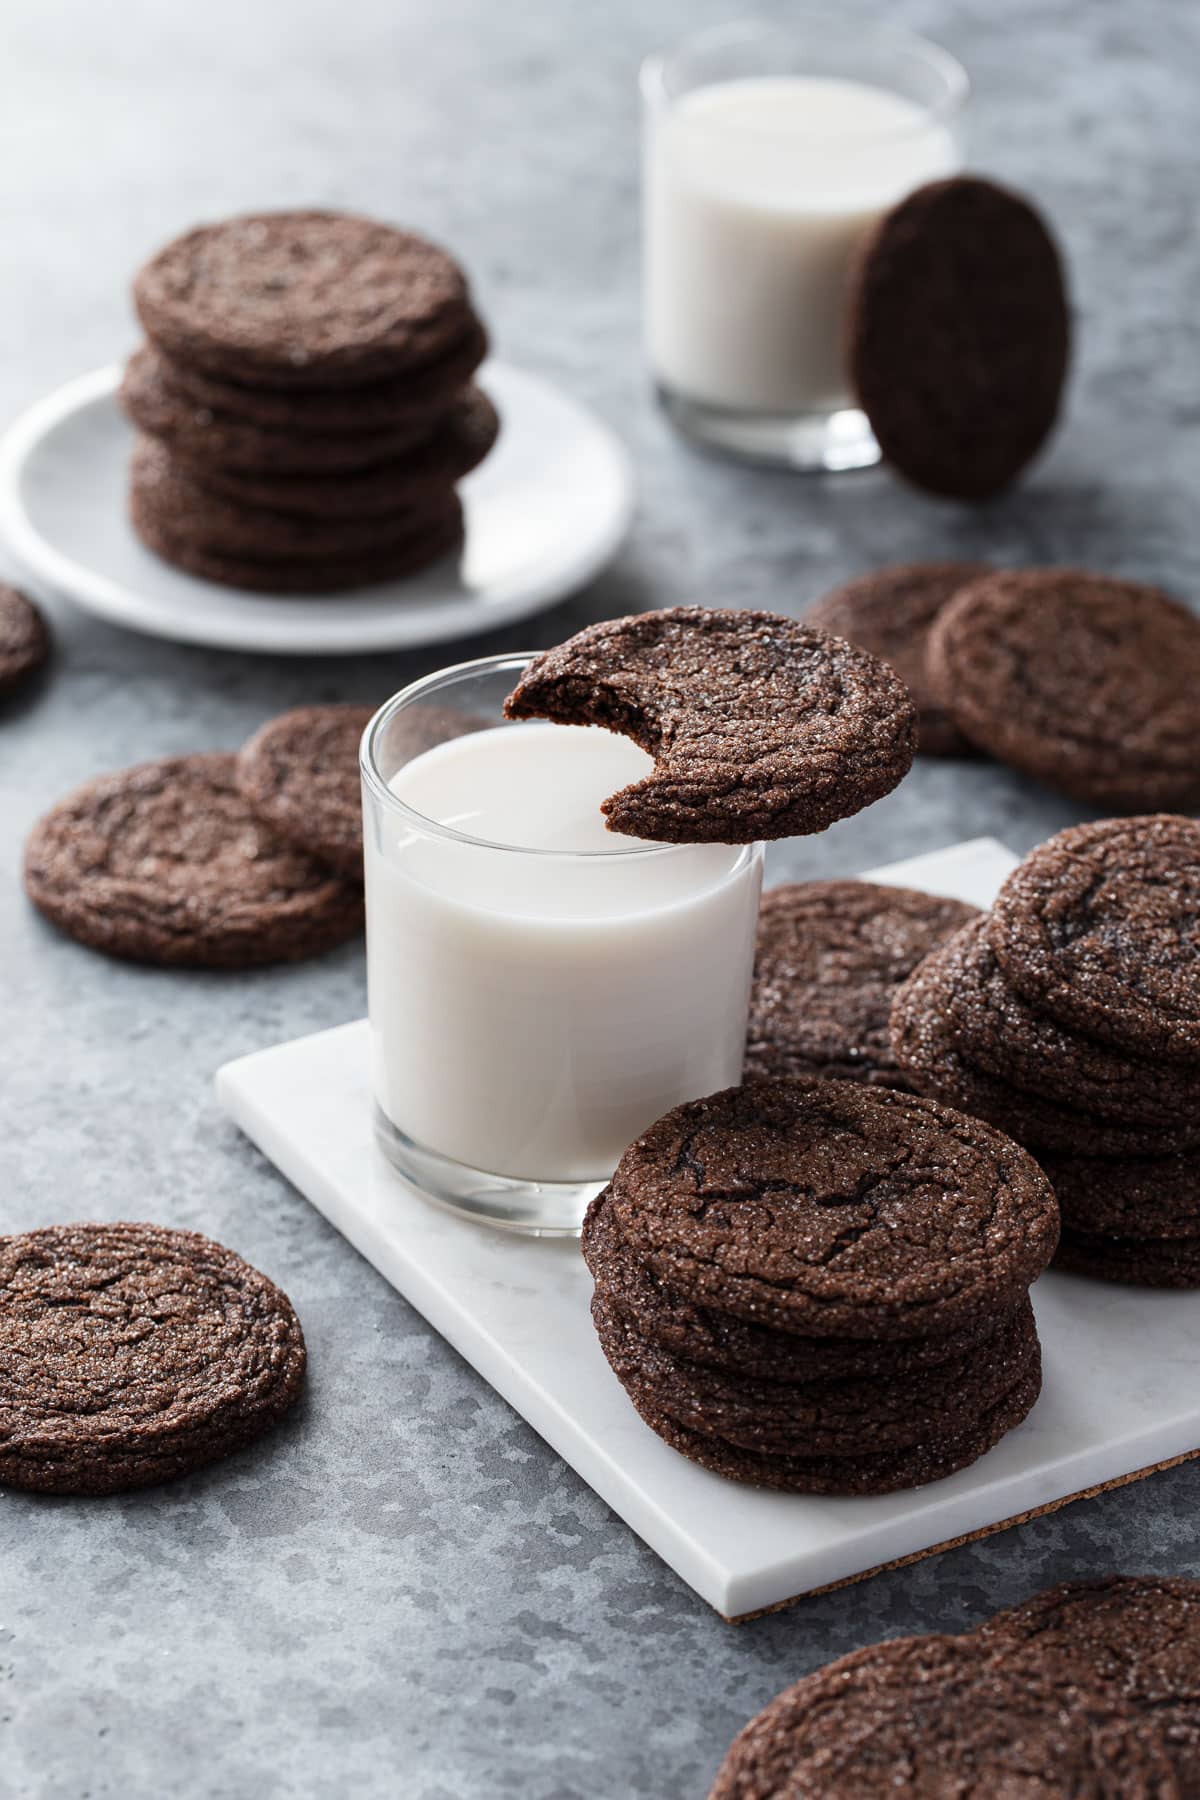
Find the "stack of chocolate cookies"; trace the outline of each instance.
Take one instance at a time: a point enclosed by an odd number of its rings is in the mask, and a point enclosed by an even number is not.
[[[990,1127],[914,1095],[842,1081],[763,1081],[685,1105],[666,1115],[629,1149],[584,1221],[583,1252],[595,1280],[593,1316],[606,1357],[647,1425],[681,1453],[729,1479],[793,1492],[875,1495],[934,1481],[972,1463],[1026,1416],[1040,1392],[1040,1350],[1027,1289],[1052,1256],[1059,1219],[1051,1187],[1033,1159]]]
[[[1200,822],[1165,814],[1093,823],[1064,831],[1035,851],[1005,883],[992,914],[968,925],[926,959],[898,992],[892,1014],[892,1048],[901,1068],[918,1090],[996,1124],[1035,1153],[1054,1185],[1062,1211],[1059,1265],[1112,1280],[1172,1288],[1200,1284]]]
[[[461,267],[446,252],[415,235],[350,214],[309,211],[249,216],[198,228],[169,244],[143,267],[134,283],[135,303],[149,342],[130,359],[121,390],[122,405],[139,431],[131,472],[131,518],[137,534],[156,555],[203,579],[263,592],[333,592],[415,572],[458,546],[463,512],[454,487],[493,446],[499,426],[491,401],[471,382],[488,344]]]

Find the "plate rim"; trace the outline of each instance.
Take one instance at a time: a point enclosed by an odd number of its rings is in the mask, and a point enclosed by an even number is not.
[[[393,611],[383,610],[377,620],[339,631],[336,610],[340,600],[302,597],[314,610],[311,625],[300,629],[267,615],[233,635],[225,622],[180,608],[177,616],[152,620],[128,615],[129,598],[145,603],[145,594],[64,552],[35,525],[21,491],[25,467],[53,430],[87,408],[114,396],[125,365],[114,361],[67,380],[26,407],[0,436],[0,537],[33,582],[114,627],[159,640],[246,654],[316,656],[414,650],[489,632],[531,617],[590,584],[616,556],[631,530],[636,504],[636,484],[632,457],[618,434],[590,406],[546,377],[503,359],[489,359],[481,372],[485,381],[489,372],[529,383],[576,413],[603,446],[613,469],[615,499],[604,527],[564,581],[561,569],[525,584],[517,596],[490,603],[469,596],[446,604],[444,625],[435,632],[408,629]],[[217,588],[229,600],[237,590]],[[217,587],[190,576],[201,587]]]

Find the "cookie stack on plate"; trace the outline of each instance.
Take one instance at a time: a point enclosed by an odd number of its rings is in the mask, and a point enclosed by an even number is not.
[[[841,1081],[759,1081],[674,1109],[632,1145],[585,1219],[582,1250],[595,1279],[593,1315],[605,1355],[645,1422],[676,1450],[729,1479],[798,1493],[875,1494],[921,1485],[971,1464],[1027,1415],[1040,1390],[1040,1350],[1027,1290],[1054,1252],[1059,1220],[1051,1187],[1032,1158],[987,1125],[913,1095]]]
[[[1066,830],[1036,850],[1004,885],[991,916],[968,925],[924,961],[897,994],[892,1016],[893,1050],[902,1069],[919,1090],[995,1124],[1036,1153],[1056,1189],[1063,1215],[1059,1265],[1113,1280],[1174,1288],[1200,1284],[1200,822],[1167,814],[1098,822]]]
[[[264,592],[332,592],[413,573],[458,546],[463,516],[454,486],[489,452],[499,429],[493,405],[471,379],[488,346],[462,270],[446,252],[415,235],[353,215],[310,211],[247,216],[190,231],[153,257],[136,276],[133,295],[148,341],[130,360],[121,389],[122,405],[140,433],[133,455],[130,504],[133,527],[151,551],[206,580]]]

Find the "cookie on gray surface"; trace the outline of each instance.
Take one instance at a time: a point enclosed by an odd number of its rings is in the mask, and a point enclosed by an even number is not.
[[[889,1016],[895,990],[927,954],[978,912],[966,903],[912,890],[859,881],[843,880],[786,884],[764,893],[760,909],[747,1041],[745,1076],[846,1078],[897,1086],[908,1085],[895,1062],[890,1043]]]
[[[170,1480],[239,1450],[273,1427],[297,1400],[307,1364],[302,1330],[291,1304],[276,1286],[232,1252],[198,1234],[150,1224],[60,1225],[0,1239],[0,1484],[51,1494],[104,1495]]]
[[[1200,1152],[1139,1158],[1114,1159],[1091,1156],[1066,1156],[1038,1153],[1038,1159],[1054,1187],[1064,1227],[1087,1232],[1126,1237],[1165,1239],[1200,1239]]]
[[[1088,1232],[1064,1225],[1055,1258],[1055,1267],[1120,1284],[1170,1289],[1200,1288],[1200,1238],[1122,1236]]]
[[[666,842],[743,842],[816,832],[878,800],[896,786],[911,766],[916,736],[915,712],[908,691],[888,667],[854,647],[793,619],[760,612],[679,607],[594,625],[533,660],[505,705],[509,718],[548,718],[564,724],[599,725],[629,737],[656,760],[653,774],[603,802],[609,830]]]
[[[926,669],[926,647],[931,626],[950,599],[967,583],[989,572],[987,564],[965,561],[946,561],[887,566],[850,580],[822,596],[805,614],[806,621],[856,644],[893,667],[912,695],[919,711],[918,754],[964,758],[975,753],[975,746],[959,731],[946,707],[937,699]]]
[[[4,583],[0,583],[0,698],[33,677],[46,664],[51,652],[51,636],[42,612],[26,595]]]
[[[337,877],[312,857],[283,843],[251,810],[236,784],[234,756],[213,753],[164,759],[98,778],[56,806],[34,826],[25,850],[25,887],[32,902],[52,923],[84,945],[129,960],[166,965],[233,969],[301,959],[327,951],[358,933],[364,920],[361,887]]]

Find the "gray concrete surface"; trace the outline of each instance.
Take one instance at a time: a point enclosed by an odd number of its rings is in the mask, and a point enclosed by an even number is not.
[[[44,806],[90,774],[164,752],[235,745],[269,713],[304,700],[381,697],[440,656],[289,662],[200,653],[119,633],[55,603],[61,655],[50,683],[0,717],[0,1229],[81,1217],[149,1216],[215,1233],[270,1271],[295,1296],[313,1352],[308,1402],[272,1443],[174,1488],[94,1504],[0,1495],[0,1794],[54,1800],[338,1795],[541,1800],[689,1800],[702,1795],[730,1736],[779,1686],[833,1655],[892,1632],[957,1627],[1064,1574],[1117,1569],[1199,1570],[1197,1464],[738,1630],[713,1617],[231,1129],[212,1106],[209,1077],[224,1058],[357,1015],[363,1007],[362,955],[355,947],[309,966],[224,979],[108,964],[56,936],[25,908],[17,878],[23,834]],[[152,246],[195,219],[273,203],[345,203],[423,225],[456,246],[474,273],[500,348],[594,403],[632,447],[641,507],[630,545],[596,587],[518,635],[544,645],[586,620],[693,598],[797,609],[834,579],[884,560],[931,554],[1074,560],[1200,592],[1194,127],[1200,15],[1162,0],[900,0],[888,12],[945,40],[972,70],[974,163],[1037,191],[1071,255],[1081,349],[1066,427],[1026,487],[975,512],[905,493],[884,472],[826,482],[731,470],[676,443],[648,402],[638,356],[635,66],[643,52],[735,10],[727,0],[439,0],[212,0],[188,8],[145,0],[10,0],[5,16],[0,142],[0,413],[131,344],[127,279]],[[929,764],[863,818],[773,853],[774,872],[844,872],[988,831],[1021,851],[1076,816],[1070,805],[997,768]]]

